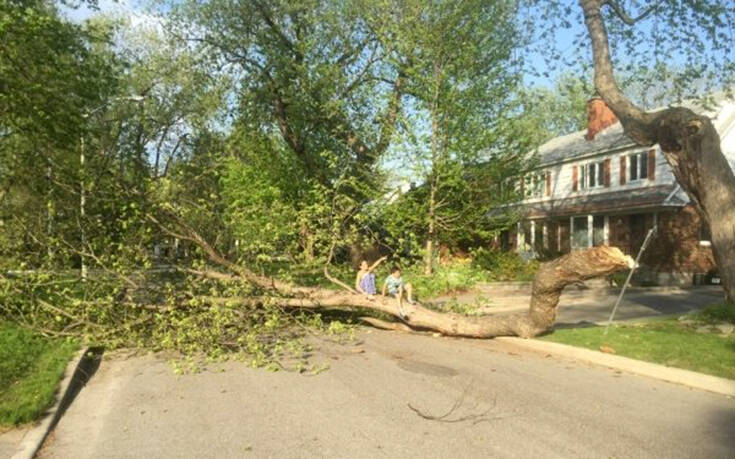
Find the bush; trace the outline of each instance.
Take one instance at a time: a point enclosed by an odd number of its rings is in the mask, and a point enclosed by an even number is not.
[[[735,304],[731,303],[721,303],[713,305],[707,307],[695,315],[698,320],[705,323],[714,323],[727,322],[735,324]]]
[[[533,279],[540,264],[537,260],[524,261],[516,252],[501,251],[493,249],[478,248],[472,252],[473,257],[472,262],[473,267],[486,271],[489,280],[498,281],[529,281]]]
[[[427,275],[423,274],[424,265],[421,263],[414,265],[407,269],[403,276],[406,280],[412,284],[417,298],[428,298],[437,296],[443,294],[467,290],[479,282],[487,281],[488,279],[485,272],[477,268],[468,260],[457,260],[449,264],[436,267],[432,275]]]

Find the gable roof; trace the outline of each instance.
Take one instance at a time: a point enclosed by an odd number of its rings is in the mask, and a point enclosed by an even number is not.
[[[586,139],[587,129],[551,139],[534,150],[539,160],[538,165],[543,166],[576,159],[590,155],[601,154],[607,152],[634,147],[637,145],[624,133],[621,123],[617,122],[599,132],[592,141]],[[670,106],[676,106],[688,108],[703,115],[716,118],[727,102],[733,102],[727,96],[725,92],[717,92],[703,99],[688,99],[679,104]],[[670,107],[660,107],[650,111],[654,112],[662,110]],[[716,126],[719,130],[727,126]]]

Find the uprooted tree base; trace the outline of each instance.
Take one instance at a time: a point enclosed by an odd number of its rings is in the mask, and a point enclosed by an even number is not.
[[[451,336],[461,336],[477,338],[490,338],[500,336],[534,337],[550,329],[554,324],[560,296],[565,286],[589,279],[606,275],[632,267],[633,260],[614,247],[598,247],[573,252],[541,265],[533,283],[529,310],[525,312],[472,317],[459,314],[438,312],[424,307],[418,304],[400,303],[398,299],[380,296],[368,297],[356,292],[343,283],[335,280],[343,290],[335,290],[292,286],[282,282],[256,275],[245,268],[228,262],[200,240],[195,240],[209,254],[210,258],[234,272],[243,280],[254,284],[267,292],[268,299],[288,308],[322,309],[356,307],[377,311],[396,317],[403,322],[388,322],[373,318],[362,318],[367,322],[377,327],[407,330],[428,330]],[[265,296],[242,300],[255,304],[265,301]],[[228,276],[218,272],[199,272],[209,277]]]

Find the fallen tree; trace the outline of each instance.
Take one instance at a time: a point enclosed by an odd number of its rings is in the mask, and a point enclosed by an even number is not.
[[[116,265],[90,251],[83,252],[98,265],[83,282],[72,273],[29,272],[20,276],[0,274],[0,301],[3,305],[2,317],[49,336],[71,337],[109,349],[123,347],[173,351],[182,356],[206,355],[215,359],[238,353],[248,359],[251,365],[300,371],[319,370],[309,360],[313,341],[304,337],[332,340],[329,336],[349,330],[340,320],[322,321],[336,311],[349,310],[356,313],[346,323],[356,318],[374,326],[393,330],[438,332],[444,335],[483,338],[502,336],[533,337],[553,328],[561,293],[566,285],[609,274],[631,267],[634,261],[615,247],[599,247],[574,252],[541,265],[533,284],[529,308],[526,312],[477,316],[438,312],[418,304],[401,304],[397,299],[379,296],[369,298],[329,274],[330,256],[326,261],[323,275],[339,288],[308,287],[259,274],[247,266],[231,261],[181,219],[170,217],[165,225],[149,214],[148,219],[170,236],[188,241],[199,248],[192,258],[181,258],[182,265],[141,271],[136,264]]]
[[[352,307],[377,311],[399,318],[403,323],[388,322],[374,318],[363,318],[365,322],[381,328],[412,330],[428,330],[451,336],[461,336],[477,338],[490,338],[500,336],[534,337],[552,328],[555,321],[560,296],[565,286],[634,267],[634,260],[615,247],[603,246],[572,252],[541,265],[533,282],[529,310],[525,312],[482,316],[472,316],[434,311],[417,303],[411,304],[389,297],[377,296],[369,297],[359,293],[346,284],[332,277],[325,266],[324,275],[339,286],[341,290],[295,286],[270,278],[258,275],[245,267],[232,263],[219,253],[191,228],[186,227],[183,233],[175,233],[160,225],[169,235],[191,241],[202,249],[210,260],[227,269],[242,280],[258,286],[264,293],[263,297],[242,299],[250,305],[269,300],[288,308],[322,309]],[[229,276],[216,271],[199,271],[200,275],[208,277]]]
[[[460,314],[438,312],[416,304],[403,303],[399,305],[399,300],[380,296],[372,298],[345,289],[338,291],[323,289],[313,289],[307,292],[300,290],[305,295],[278,300],[285,306],[299,308],[323,308],[349,306],[379,311],[400,318],[407,327],[401,325],[397,327],[368,317],[365,322],[388,328],[403,328],[409,330],[430,330],[446,335],[479,338],[490,338],[500,336],[534,337],[552,328],[555,321],[560,296],[565,286],[632,267],[633,260],[616,248],[603,246],[573,252],[541,265],[533,284],[529,310],[522,313],[515,313],[473,317]],[[399,312],[399,307],[404,311],[404,317]]]

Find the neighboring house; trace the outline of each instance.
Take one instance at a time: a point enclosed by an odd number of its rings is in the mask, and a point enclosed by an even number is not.
[[[678,184],[660,148],[636,146],[623,132],[622,127],[613,113],[599,97],[588,101],[588,129],[553,139],[538,148],[538,163],[534,170],[526,175],[521,186],[525,199],[519,204],[524,220],[518,223],[516,228],[501,235],[501,245],[521,252],[558,253],[600,245],[616,246],[635,257],[649,229],[656,224],[659,230],[642,257],[639,281],[655,284],[691,284],[695,274],[712,273],[714,265],[707,227],[701,222],[688,197]],[[722,150],[735,171],[735,103],[721,95],[706,109],[692,102],[683,104],[697,112],[710,116],[721,137]]]

